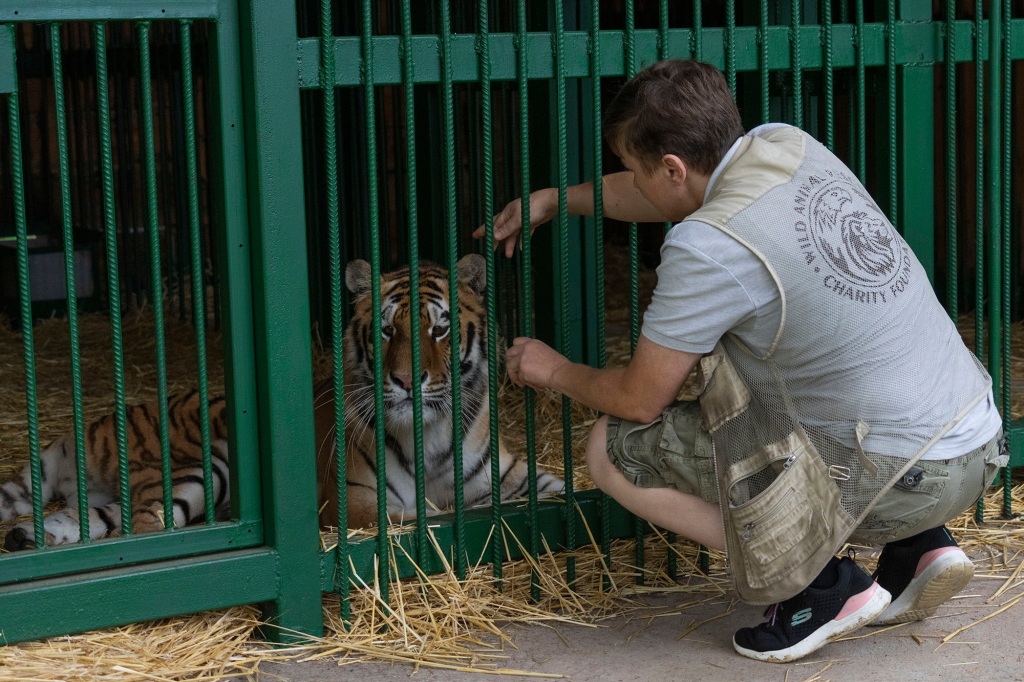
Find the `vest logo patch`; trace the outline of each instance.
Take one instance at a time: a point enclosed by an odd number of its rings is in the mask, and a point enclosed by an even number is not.
[[[910,281],[910,261],[906,246],[884,215],[860,186],[844,173],[827,173],[824,177],[812,174],[798,189],[794,206],[799,217],[795,225],[798,243],[807,265],[821,278],[822,284],[841,297],[864,303],[884,303],[894,299],[907,288]]]

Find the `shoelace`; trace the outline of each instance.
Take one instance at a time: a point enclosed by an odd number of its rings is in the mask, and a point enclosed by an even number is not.
[[[774,626],[780,607],[780,603],[774,603],[767,608],[764,613],[764,617],[768,619],[768,623],[770,626]]]

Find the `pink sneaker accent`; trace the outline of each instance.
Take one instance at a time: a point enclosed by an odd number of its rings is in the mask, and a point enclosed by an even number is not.
[[[955,546],[948,546],[929,551],[922,555],[918,563],[915,574],[915,578],[919,577],[926,568],[936,559],[944,554],[953,551],[959,551],[959,547]]]
[[[858,611],[868,603],[879,588],[878,582],[873,582],[869,588],[849,598],[846,602],[841,610],[833,620],[839,621]]]

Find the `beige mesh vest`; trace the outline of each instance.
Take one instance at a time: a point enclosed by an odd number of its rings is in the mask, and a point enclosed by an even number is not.
[[[817,575],[883,493],[988,392],[992,380],[962,342],[957,330],[934,296],[923,267],[853,174],[821,144],[795,127],[780,127],[744,139],[712,187],[704,206],[689,218],[714,226],[746,246],[768,267],[782,297],[782,318],[773,343],[763,356],[754,355],[739,339],[729,334],[701,363],[703,420],[713,439],[729,557],[737,591],[746,602],[764,604],[784,600],[800,592]]]

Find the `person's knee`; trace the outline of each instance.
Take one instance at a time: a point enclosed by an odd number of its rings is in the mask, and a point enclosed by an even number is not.
[[[607,433],[608,417],[606,415],[599,418],[592,427],[586,447],[586,461],[590,475],[599,488],[606,480],[610,469],[614,468],[608,456],[607,447]]]

